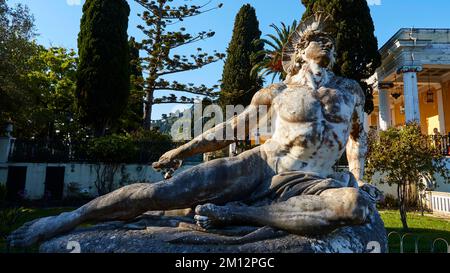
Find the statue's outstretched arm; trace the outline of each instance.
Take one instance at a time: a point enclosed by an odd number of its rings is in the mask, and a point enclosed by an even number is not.
[[[183,145],[178,148],[168,152],[162,156],[158,162],[153,163],[153,168],[160,169],[173,165],[173,161],[180,160],[199,154],[220,150],[230,145],[236,141],[233,139],[228,139],[224,138],[220,139],[216,138],[217,135],[223,135],[226,130],[232,130],[235,135],[241,125],[244,127],[246,136],[252,131],[257,124],[256,122],[249,122],[249,119],[256,116],[255,115],[259,106],[264,105],[270,108],[272,100],[274,96],[276,88],[272,86],[261,90],[256,93],[253,98],[250,106],[245,109],[242,113],[227,121],[218,125],[195,138],[191,141]]]
[[[367,146],[367,134],[364,128],[364,111],[365,97],[363,92],[361,88],[358,83],[355,83],[354,91],[357,96],[357,104],[354,111],[352,119],[352,127],[350,137],[346,148],[347,152],[347,157],[349,165],[350,171],[361,184],[363,182],[365,160],[366,156],[368,147]]]

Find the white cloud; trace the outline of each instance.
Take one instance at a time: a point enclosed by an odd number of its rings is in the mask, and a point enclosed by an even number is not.
[[[82,4],[82,2],[81,4],[82,0],[66,0],[67,4],[70,6],[78,6]]]
[[[382,5],[382,0],[367,0],[368,5],[370,6],[374,6],[374,5],[378,6]]]

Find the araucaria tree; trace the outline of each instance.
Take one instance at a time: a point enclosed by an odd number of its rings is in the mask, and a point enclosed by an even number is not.
[[[373,75],[381,63],[381,57],[378,51],[378,44],[377,39],[374,34],[374,26],[368,5],[366,0],[301,0],[306,8],[303,18],[306,18],[316,12],[325,12],[331,15],[336,27],[336,36],[337,57],[334,71],[337,75],[347,77],[358,81],[366,94],[366,99],[365,112],[370,113],[374,110],[372,90],[364,81]]]
[[[177,27],[186,19],[197,16],[218,8],[222,7],[222,4],[213,7],[209,7],[211,0],[203,5],[189,5],[185,4],[186,1],[162,0],[153,1],[145,0],[134,0],[145,9],[140,16],[146,24],[137,27],[147,36],[141,41],[141,49],[148,53],[142,59],[142,66],[145,78],[144,85],[144,89],[146,96],[144,114],[144,127],[148,130],[151,126],[152,105],[156,104],[169,103],[184,103],[189,104],[194,102],[194,99],[190,99],[185,96],[177,96],[171,92],[168,96],[163,96],[159,98],[155,98],[154,91],[181,92],[204,96],[209,96],[214,95],[214,90],[218,86],[208,87],[203,84],[197,85],[193,83],[181,83],[177,81],[169,81],[166,76],[172,75],[178,73],[195,70],[224,58],[224,54],[217,53],[210,55],[199,48],[189,56],[176,54],[175,50],[187,45],[192,45],[193,43],[213,37],[215,33],[212,31],[203,31],[196,34],[189,34],[183,26]],[[172,4],[177,1],[180,4]]]
[[[410,123],[404,128],[400,129],[392,128],[384,132],[380,132],[378,136],[374,135],[370,138],[369,151],[366,166],[366,177],[368,181],[373,182],[377,181],[391,185],[396,185],[401,218],[404,230],[408,230],[407,219],[408,204],[413,195],[417,197],[417,191],[421,191],[425,190],[424,179],[429,182],[436,182],[436,176],[439,175],[448,183],[450,174],[441,155],[434,142],[430,140],[428,136],[422,135],[420,127],[417,123]],[[380,179],[377,174],[382,174]]]
[[[79,65],[77,75],[77,93],[78,105],[85,122],[93,127],[94,133],[98,136],[104,135],[107,127],[112,126],[122,114],[127,105],[130,89],[130,69],[128,35],[127,33],[130,8],[126,0],[87,0],[83,7],[83,13],[78,40],[79,56]]]
[[[262,80],[257,74],[251,73],[253,67],[264,57],[257,54],[264,48],[264,44],[260,41],[261,33],[259,29],[259,24],[255,10],[251,5],[247,4],[242,6],[236,17],[231,41],[227,50],[227,58],[225,63],[223,72],[220,96],[220,103],[222,106],[229,105],[241,105],[248,106],[253,96],[262,86]]]

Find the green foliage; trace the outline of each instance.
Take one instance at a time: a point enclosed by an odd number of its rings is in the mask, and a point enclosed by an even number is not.
[[[11,120],[19,126],[21,125],[26,118],[22,110],[29,105],[32,105],[33,101],[29,93],[28,83],[24,78],[30,70],[28,63],[29,59],[36,53],[37,47],[32,41],[35,36],[34,23],[34,19],[26,6],[18,4],[14,7],[9,7],[5,0],[0,0],[0,128],[3,128],[5,122]]]
[[[130,67],[130,74],[131,90],[135,90],[142,91],[143,89],[143,79],[142,66],[140,58],[140,52],[139,54],[140,47],[138,43],[136,41],[134,37],[131,37],[129,41]]]
[[[8,119],[14,123],[14,136],[23,139],[38,138],[45,139],[58,137],[55,131],[59,131],[61,135],[66,135],[70,132],[76,133],[80,128],[75,128],[77,118],[74,114],[75,110],[75,75],[77,67],[77,59],[74,51],[53,47],[48,49],[36,44],[33,40],[35,36],[33,23],[34,19],[25,6],[19,4],[13,8],[7,6],[4,0],[0,4],[0,129]]]
[[[145,96],[145,92],[143,89],[143,76],[141,63],[140,59],[139,48],[139,44],[136,42],[134,37],[131,37],[129,41],[130,57],[130,95],[128,101],[127,106],[123,113],[119,119],[116,123],[112,131],[114,132],[123,133],[131,132],[137,130],[142,127],[143,111],[143,97]]]
[[[271,34],[267,35],[268,39],[260,39],[259,42],[269,47],[262,50],[257,53],[261,57],[261,61],[259,62],[253,67],[252,72],[257,74],[261,77],[272,75],[272,83],[278,75],[279,80],[282,81],[286,78],[287,75],[283,68],[282,63],[282,57],[283,49],[285,45],[288,41],[290,36],[297,28],[298,23],[295,19],[292,24],[288,27],[285,23],[281,23],[281,28],[273,23],[270,27],[274,29],[277,35]]]
[[[145,130],[141,129],[130,134],[124,135],[115,134],[90,140],[88,147],[88,157],[97,162],[108,163],[123,163],[134,162],[145,157],[150,163],[160,157],[165,152],[174,147],[170,136],[162,134],[155,130]]]
[[[77,93],[78,105],[86,123],[92,126],[96,135],[104,135],[107,127],[112,126],[123,113],[130,93],[130,68],[128,36],[127,32],[130,9],[126,0],[87,0],[83,7],[83,13],[78,40],[78,44],[80,60],[77,76]]]
[[[378,51],[378,44],[377,39],[374,34],[374,26],[368,5],[366,0],[301,0],[307,9],[303,17],[304,19],[315,12],[322,11],[329,13],[332,17],[336,25],[336,35],[335,33],[337,56],[336,63],[334,70],[337,75],[347,77],[358,81],[366,94],[366,100],[365,111],[370,114],[374,108],[372,91],[363,80],[372,76],[381,64],[381,57]]]
[[[223,71],[220,98],[220,103],[222,106],[231,105],[241,105],[248,106],[253,96],[262,86],[262,81],[259,76],[251,73],[254,66],[262,60],[262,56],[257,54],[259,51],[263,50],[264,46],[259,40],[261,35],[255,9],[249,4],[245,4],[236,15],[232,38],[227,50],[227,57]]]
[[[147,106],[144,112],[144,124],[146,129],[150,129],[152,105],[164,103],[182,103],[191,104],[195,100],[183,96],[179,98],[174,94],[165,95],[159,98],[154,97],[154,91],[183,92],[205,96],[214,96],[213,92],[217,86],[209,87],[202,85],[197,86],[191,82],[187,84],[176,81],[170,81],[164,78],[166,76],[188,71],[199,69],[207,65],[218,61],[224,58],[224,55],[216,52],[212,55],[204,52],[201,47],[196,49],[190,56],[176,54],[175,50],[181,47],[189,45],[212,37],[216,34],[212,31],[202,31],[194,35],[187,33],[184,25],[175,31],[174,28],[180,25],[187,19],[221,7],[222,3],[216,7],[208,8],[210,2],[200,5],[191,5],[183,4],[187,1],[161,0],[156,1],[142,0],[135,0],[144,10],[140,15],[146,26],[141,25],[137,27],[142,30],[145,36],[141,43],[141,49],[147,52],[147,56],[142,58],[142,67],[146,74],[146,78],[144,82],[144,88],[147,94]]]
[[[28,123],[20,125],[17,131],[20,136],[27,138],[33,137],[54,139],[59,138],[68,138],[69,134],[75,135],[80,131],[80,127],[76,113],[75,97],[77,64],[78,60],[74,51],[61,48],[54,47],[47,49],[41,46],[36,54],[30,58],[29,63],[33,69],[27,73],[25,78],[29,85],[30,89],[30,94],[34,99],[34,104],[24,110],[27,117]]]
[[[6,100],[9,106],[2,113],[12,120],[14,124],[14,136],[24,139],[29,139],[33,138],[44,139],[67,138],[70,132],[73,136],[81,130],[76,113],[75,98],[77,59],[75,51],[54,47],[47,49],[42,46],[33,44],[33,53],[26,57],[25,63],[26,69],[21,71],[17,71],[11,77],[16,78],[20,83],[22,89],[18,89],[9,96]]]
[[[119,135],[115,134],[91,140],[88,146],[88,156],[93,160],[98,163],[94,166],[97,177],[95,183],[99,195],[104,195],[114,190],[117,186],[114,180],[116,173],[120,170],[120,164],[145,160],[145,163],[150,163],[156,161],[165,152],[173,148],[172,142],[169,136],[163,135],[154,130],[146,130],[142,129],[128,135]],[[121,184],[123,184],[126,179],[122,179]]]
[[[88,154],[90,158],[94,158],[100,162],[104,163],[115,162],[129,162],[136,153],[136,147],[132,139],[126,136],[113,134],[108,136],[101,137],[91,140],[88,146]]]
[[[442,156],[438,149],[434,146],[427,136],[422,135],[420,127],[417,123],[409,123],[403,129],[391,128],[386,131],[379,133],[379,136],[372,135],[369,142],[369,151],[366,166],[366,179],[373,183],[377,173],[383,174],[379,182],[397,186],[398,197],[402,221],[406,230],[408,228],[406,220],[406,212],[408,209],[408,198],[411,197],[411,189],[424,190],[424,184],[421,182],[424,177],[435,182],[435,175],[439,175],[443,177],[448,184],[450,173],[447,169]]]
[[[172,142],[170,135],[162,134],[159,131],[155,130],[146,130],[140,129],[130,134],[130,138],[135,141],[140,142],[170,143]]]

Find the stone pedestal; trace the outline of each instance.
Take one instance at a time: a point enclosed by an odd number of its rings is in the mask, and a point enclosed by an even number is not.
[[[366,225],[340,228],[329,234],[318,236],[302,236],[294,235],[267,227],[262,228],[252,227],[231,227],[207,232],[195,226],[189,217],[145,216],[136,223],[130,224],[119,222],[106,223],[101,225],[76,230],[70,233],[48,241],[40,245],[40,253],[66,253],[74,251],[84,253],[365,253],[369,252],[376,253],[385,253],[387,248],[387,240],[384,225],[378,213],[374,213]]]

